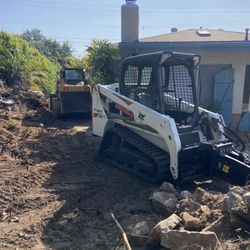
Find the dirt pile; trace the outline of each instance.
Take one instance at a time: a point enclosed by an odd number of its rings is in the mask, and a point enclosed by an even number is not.
[[[14,89],[0,87],[0,156],[1,154],[0,165],[1,170],[0,179],[0,219],[4,220],[7,216],[6,209],[8,210],[9,204],[13,198],[13,194],[17,196],[24,192],[25,188],[36,185],[36,176],[31,173],[27,173],[23,174],[23,168],[28,169],[36,164],[36,162],[30,158],[31,150],[28,144],[29,139],[33,132],[27,123],[29,121],[37,124],[37,126],[41,126],[42,116],[44,120],[47,111],[45,110],[47,99],[41,92],[36,92],[28,90]],[[15,170],[15,178],[8,178],[7,175],[12,177],[12,170]],[[11,220],[16,220],[12,218],[8,218]]]
[[[0,88],[0,153],[5,157],[9,157],[19,159],[19,164],[24,165],[30,164],[29,153],[23,143],[29,136],[29,131],[26,129],[21,129],[25,122],[27,126],[29,122],[33,122],[33,126],[37,122],[37,126],[41,125],[42,120],[46,119],[45,114],[47,112],[45,108],[47,103],[47,99],[42,92],[36,92],[28,90],[13,89],[7,88]]]

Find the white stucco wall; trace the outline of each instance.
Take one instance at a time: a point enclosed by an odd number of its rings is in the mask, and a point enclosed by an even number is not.
[[[200,51],[200,54],[202,58],[201,64],[232,64],[232,68],[233,68],[235,73],[234,76],[234,80],[233,101],[233,113],[236,114],[240,114],[242,111],[243,94],[244,88],[245,75],[246,65],[250,63],[250,55],[242,51],[234,52],[215,52],[217,53],[209,52],[210,53]]]

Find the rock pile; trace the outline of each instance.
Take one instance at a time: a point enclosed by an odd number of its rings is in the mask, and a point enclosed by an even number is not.
[[[177,250],[186,249],[220,249],[225,242],[234,238],[240,238],[241,247],[232,249],[250,249],[250,220],[250,186],[242,187],[232,187],[226,195],[218,192],[207,191],[199,186],[192,194],[188,191],[178,192],[171,183],[164,182],[157,192],[153,193],[150,198],[152,202],[155,211],[166,217],[154,226],[147,235],[148,227],[145,222],[142,224],[144,229],[139,230],[140,224],[136,225],[137,232],[143,232],[141,235],[148,237],[148,244],[155,247],[160,246],[169,249]],[[238,235],[242,232],[242,236]]]

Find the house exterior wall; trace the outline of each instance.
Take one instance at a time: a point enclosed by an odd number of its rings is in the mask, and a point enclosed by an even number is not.
[[[214,84],[214,79],[215,75],[223,70],[230,68],[232,68],[232,65],[228,64],[204,64],[200,65],[200,78],[201,86],[200,101],[200,105],[206,108],[212,107],[214,103],[213,104]]]
[[[212,46],[199,46],[199,44],[190,46],[185,45],[181,46],[181,45],[177,43],[173,45],[173,43],[169,45],[169,43],[143,43],[137,42],[139,43],[127,44],[124,47],[122,43],[120,46],[121,56],[124,57],[135,54],[147,53],[161,51],[174,51],[190,53],[199,54],[201,57],[201,65],[231,65],[235,72],[234,77],[233,102],[233,116],[232,127],[237,128],[241,118],[242,110],[243,97],[246,65],[250,65],[250,45],[247,48],[239,46],[235,47],[225,46],[218,46],[220,47]]]
[[[209,51],[210,52],[204,51],[199,52],[193,51],[201,55],[202,61],[201,59],[201,64],[231,64],[234,71],[234,82],[233,95],[232,124],[231,123],[232,128],[238,128],[242,112],[243,96],[244,91],[245,73],[246,66],[250,61],[250,53],[246,53],[246,52],[242,50],[234,51],[230,51],[225,51],[215,51],[217,52]]]

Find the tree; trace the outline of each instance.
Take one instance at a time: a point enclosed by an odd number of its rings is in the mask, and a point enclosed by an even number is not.
[[[117,47],[105,40],[93,40],[86,50],[87,54],[84,58],[84,62],[85,68],[89,77],[90,82],[94,85],[97,83],[108,84],[116,82],[118,77],[120,65],[119,51]]]
[[[59,63],[63,68],[65,65],[69,57],[72,57],[72,49],[70,44],[67,40],[61,44],[57,41],[53,39],[50,39],[44,36],[39,29],[32,29],[30,30],[26,30],[21,36],[22,38],[31,43],[31,45],[37,49],[44,55],[54,62]]]
[[[32,30],[27,30],[21,35],[23,39],[24,39],[31,42],[37,42],[41,41],[46,37],[44,37],[39,29],[30,29]]]

